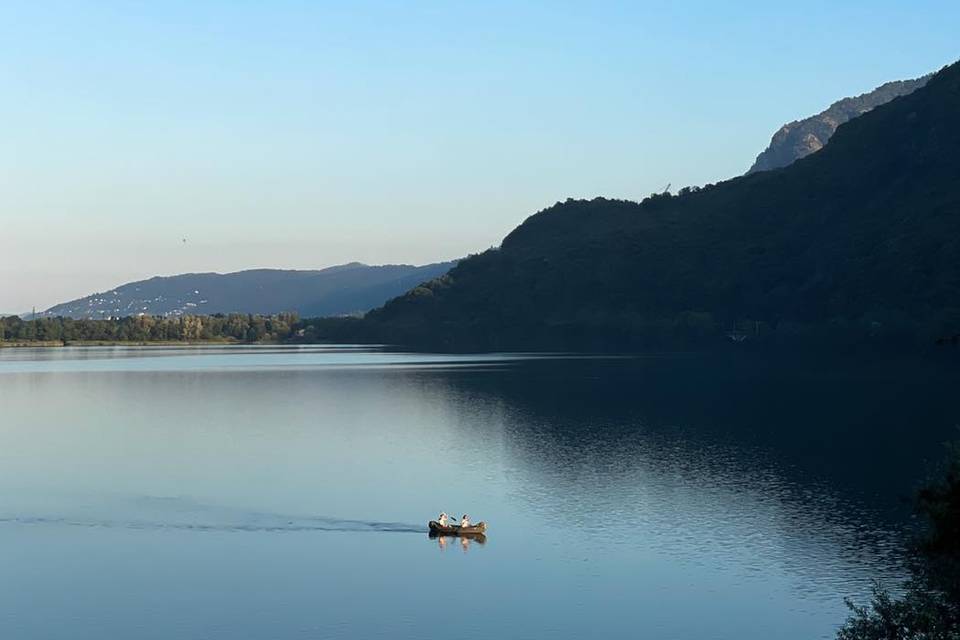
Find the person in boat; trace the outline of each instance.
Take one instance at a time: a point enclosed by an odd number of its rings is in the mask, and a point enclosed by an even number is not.
[[[443,512],[442,511],[438,517],[437,521],[441,526],[446,527],[448,526],[448,517],[446,513]]]
[[[471,526],[470,523],[469,516],[465,514],[461,518],[460,522],[460,526],[461,528],[465,528]]]

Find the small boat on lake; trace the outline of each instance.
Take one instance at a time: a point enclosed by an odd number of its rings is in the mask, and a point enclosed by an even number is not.
[[[478,522],[477,524],[464,527],[457,525],[442,525],[436,521],[431,521],[427,524],[431,535],[464,536],[481,536],[485,534],[486,528],[485,522]]]

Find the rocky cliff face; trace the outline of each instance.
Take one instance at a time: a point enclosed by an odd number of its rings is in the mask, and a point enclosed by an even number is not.
[[[840,125],[898,97],[909,94],[926,84],[931,75],[927,75],[917,79],[888,82],[872,91],[856,97],[846,98],[834,103],[826,110],[814,116],[786,124],[774,134],[768,147],[758,157],[747,173],[751,173],[785,167],[802,158],[821,149]]]

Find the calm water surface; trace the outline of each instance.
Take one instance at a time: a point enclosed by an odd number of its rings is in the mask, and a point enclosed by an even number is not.
[[[13,639],[194,638],[492,638],[581,638],[607,634],[680,639],[827,638],[846,615],[843,597],[862,598],[873,580],[895,581],[899,575],[898,529],[907,521],[902,503],[958,420],[951,394],[958,377],[930,367],[795,368],[688,356],[612,358],[505,355],[461,356],[396,353],[366,348],[84,348],[0,351],[0,637]],[[488,521],[487,544],[430,540],[424,524],[441,509]]]

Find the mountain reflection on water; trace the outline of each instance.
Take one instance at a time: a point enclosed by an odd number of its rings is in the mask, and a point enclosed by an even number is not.
[[[0,353],[0,544],[17,549],[0,580],[3,637],[75,638],[200,636],[214,638],[278,637],[420,637],[435,624],[455,624],[463,637],[576,637],[642,631],[657,638],[828,638],[845,615],[843,596],[862,597],[875,579],[893,582],[900,576],[901,532],[910,522],[906,499],[954,433],[956,366],[932,361],[780,363],[741,355],[597,358],[550,356],[404,354],[369,348],[191,348],[185,349],[76,349]],[[428,538],[426,521],[442,510],[488,521],[487,539]],[[411,587],[440,581],[467,581],[469,588],[443,589],[443,607]],[[264,592],[264,584],[280,584],[277,598]]]
[[[422,393],[435,393],[462,414],[474,414],[470,424],[504,425],[501,433],[463,433],[463,438],[483,440],[475,446],[488,447],[501,437],[515,496],[552,526],[570,526],[608,540],[627,539],[642,531],[647,545],[668,554],[680,549],[740,548],[746,559],[777,556],[795,572],[810,574],[811,585],[832,577],[818,574],[826,557],[838,553],[844,562],[873,564],[879,579],[896,580],[902,530],[910,516],[913,492],[943,453],[942,444],[955,435],[956,414],[949,398],[958,380],[955,369],[920,360],[866,365],[806,362],[802,368],[783,370],[770,363],[725,357],[667,356],[615,359],[555,361],[529,360],[489,376],[455,371],[424,378]],[[776,525],[764,532],[759,521]]]

